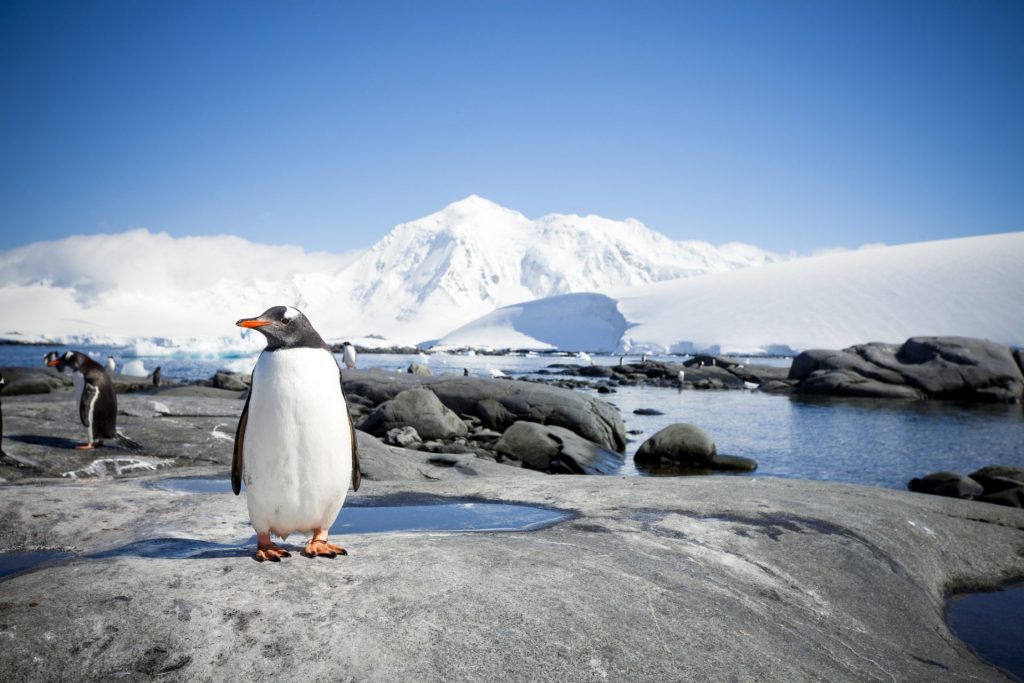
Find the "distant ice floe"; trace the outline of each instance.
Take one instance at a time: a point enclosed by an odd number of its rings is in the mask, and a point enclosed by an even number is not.
[[[143,471],[155,471],[166,463],[152,461],[140,458],[128,457],[110,457],[95,460],[83,468],[63,473],[63,477],[72,479],[116,476]]]
[[[120,374],[132,377],[147,377],[149,373],[141,360],[135,359],[125,363],[121,369]]]

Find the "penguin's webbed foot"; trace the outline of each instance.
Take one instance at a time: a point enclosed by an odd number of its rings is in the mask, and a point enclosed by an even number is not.
[[[90,450],[95,448],[102,447],[103,443],[102,441],[96,441],[80,445],[73,447],[77,450]]]
[[[273,562],[279,562],[281,558],[291,556],[289,552],[271,542],[269,531],[268,533],[259,533],[257,536],[257,550],[253,558],[258,562],[270,561]]]
[[[343,547],[329,543],[326,539],[319,539],[315,537],[307,543],[303,551],[303,555],[312,558],[320,556],[321,557],[334,558],[339,555],[347,555],[348,553]]]

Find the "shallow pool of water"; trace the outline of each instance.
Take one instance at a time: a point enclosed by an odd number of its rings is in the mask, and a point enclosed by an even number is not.
[[[69,553],[60,551],[18,551],[20,552],[0,553],[0,580],[7,578],[26,571],[40,567],[58,563],[73,556]]]
[[[998,591],[955,595],[948,600],[947,617],[951,630],[984,660],[1000,668],[1015,680],[1024,682],[1024,584],[1017,584]]]

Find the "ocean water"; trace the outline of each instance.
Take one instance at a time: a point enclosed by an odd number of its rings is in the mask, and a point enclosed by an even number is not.
[[[1024,467],[1024,408],[1020,405],[993,405],[932,401],[894,401],[789,397],[763,394],[755,391],[684,391],[651,387],[618,387],[616,393],[599,395],[595,390],[581,389],[618,407],[630,433],[622,475],[639,475],[632,463],[632,455],[644,440],[670,423],[685,422],[699,426],[711,435],[721,453],[751,457],[760,464],[756,473],[725,476],[773,476],[855,483],[903,489],[911,478],[942,469],[968,473],[989,463]],[[556,363],[617,365],[619,356],[594,356],[583,359],[567,354],[500,356],[446,354],[414,355],[361,354],[359,367],[404,372],[411,361],[423,362],[437,374],[450,373],[485,377],[499,371],[511,377],[530,377]],[[79,348],[101,361],[111,354],[120,365],[129,360],[141,360],[149,371],[160,365],[163,376],[183,380],[208,379],[220,367],[247,373],[255,362],[257,355],[138,355],[138,350],[100,346]],[[0,346],[0,366],[36,366],[50,347],[30,346]],[[753,359],[758,363],[787,367],[790,359]],[[654,416],[634,415],[634,409],[655,408],[665,414]],[[682,361],[681,357],[651,356],[656,360]]]

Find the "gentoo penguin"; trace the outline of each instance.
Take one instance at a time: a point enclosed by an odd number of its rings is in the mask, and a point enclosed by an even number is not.
[[[73,392],[73,400],[75,404],[80,404],[85,384],[84,377],[81,373],[72,372]],[[63,373],[65,368],[64,364],[50,361],[59,361],[61,354],[55,350],[44,355],[44,365],[56,367],[59,372]]]
[[[328,542],[328,531],[342,508],[350,484],[357,491],[361,481],[354,428],[344,395],[340,369],[329,347],[302,313],[292,307],[274,306],[257,317],[237,321],[237,326],[259,330],[268,341],[253,370],[251,388],[236,431],[232,469],[232,489],[237,496],[245,482],[250,521],[257,533],[256,561],[278,561],[290,553],[272,543],[271,533],[283,539],[295,531],[312,534],[302,553],[308,557],[346,555],[344,548]]]
[[[107,372],[113,374],[116,369],[116,363],[113,356],[108,355],[106,363],[106,368]]]
[[[347,369],[355,369],[356,367],[357,355],[356,350],[352,344],[347,341],[343,343],[343,361]]]
[[[161,367],[159,366],[155,368],[152,374],[152,381],[154,387],[160,387],[161,383]]]
[[[0,406],[0,456],[5,455],[2,446],[3,429],[2,412],[2,406]],[[0,374],[0,388],[5,384],[5,381],[2,374]]]
[[[103,445],[103,439],[116,439],[123,447],[134,450],[142,449],[141,445],[116,430],[117,405],[116,394],[110,377],[101,365],[84,354],[68,350],[63,356],[57,357],[56,351],[46,355],[46,365],[58,368],[62,373],[65,367],[81,375],[84,381],[79,404],[80,419],[87,430],[88,441],[83,445],[77,446],[78,449],[91,449]]]

